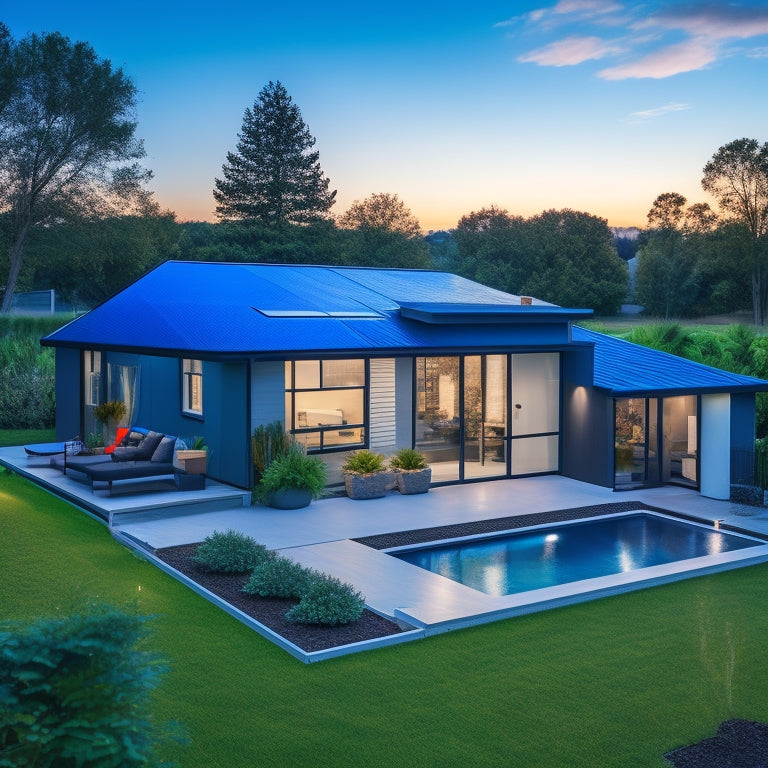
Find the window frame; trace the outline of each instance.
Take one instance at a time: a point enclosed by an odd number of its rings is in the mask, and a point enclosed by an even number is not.
[[[370,368],[368,358],[333,358],[293,359],[285,361],[285,404],[286,430],[299,439],[303,436],[317,435],[318,442],[316,446],[306,445],[307,454],[321,454],[348,451],[367,447],[369,436],[369,408]],[[351,423],[324,425],[300,426],[296,424],[297,411],[296,400],[298,394],[337,392],[359,392],[362,398],[362,421]],[[363,384],[334,386],[325,384],[324,363],[341,361],[344,360],[363,362]],[[318,364],[318,386],[306,387],[296,387],[296,362],[301,363],[313,362]],[[361,440],[340,444],[326,444],[326,434],[352,430],[361,430]]]
[[[199,419],[204,418],[203,387],[204,366],[202,360],[194,358],[182,358],[180,367],[181,371],[181,411],[183,415]],[[199,410],[193,407],[194,401],[199,399]],[[195,395],[195,382],[200,392]]]

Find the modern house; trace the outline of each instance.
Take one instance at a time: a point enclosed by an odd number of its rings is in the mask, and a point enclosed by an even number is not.
[[[755,393],[768,390],[768,382],[713,369],[576,326],[592,311],[559,307],[534,299],[507,294],[445,272],[286,265],[166,262],[99,306],[42,340],[56,349],[57,434],[61,440],[97,430],[92,409],[105,399],[123,399],[128,407],[127,422],[178,435],[204,435],[211,451],[207,472],[216,479],[247,489],[253,480],[249,441],[256,426],[279,421],[329,466],[331,483],[342,480],[338,470],[347,452],[364,447],[386,454],[400,447],[415,447],[429,457],[435,482],[458,482],[551,473],[617,489],[674,483],[699,489],[706,497],[729,498],[739,455],[752,456],[755,433]]]

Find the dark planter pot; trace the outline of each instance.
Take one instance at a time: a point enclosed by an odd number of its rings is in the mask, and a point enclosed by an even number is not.
[[[303,508],[309,505],[312,500],[312,495],[310,491],[305,489],[292,489],[294,488],[277,491],[270,495],[268,502],[269,506],[280,509],[286,510]]]
[[[388,471],[365,475],[348,472],[344,474],[346,493],[351,499],[364,500],[378,498],[385,496],[388,490],[392,487],[393,481],[392,473]]]
[[[402,494],[416,494],[425,493],[430,489],[432,469],[428,468],[417,470],[397,471],[395,474],[397,490]]]

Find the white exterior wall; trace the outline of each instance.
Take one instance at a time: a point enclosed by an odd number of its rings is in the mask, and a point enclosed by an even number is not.
[[[369,425],[371,450],[386,455],[392,453],[396,448],[396,436],[395,359],[391,358],[370,360],[370,414]]]
[[[717,394],[715,395],[703,395],[701,399],[701,458],[700,463],[701,477],[700,490],[702,495],[712,498],[726,500],[730,498],[730,394]]]

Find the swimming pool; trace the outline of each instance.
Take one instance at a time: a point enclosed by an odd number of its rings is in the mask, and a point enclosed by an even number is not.
[[[609,516],[478,538],[411,547],[387,552],[397,558],[491,596],[510,595],[694,559],[709,557],[765,545],[764,541],[653,513],[636,512],[627,515]]]

